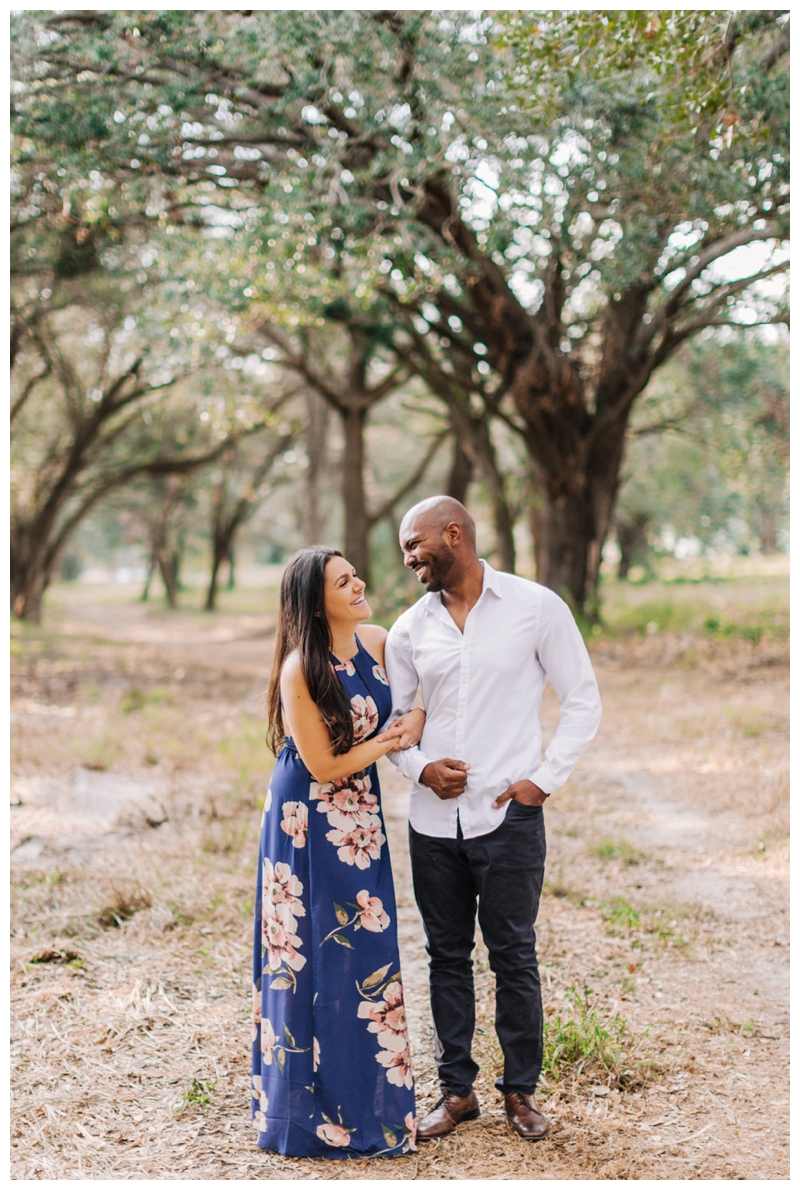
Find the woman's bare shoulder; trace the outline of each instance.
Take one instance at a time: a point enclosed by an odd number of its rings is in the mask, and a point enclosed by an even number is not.
[[[296,649],[287,655],[283,663],[280,680],[282,688],[306,688],[306,683],[303,671],[299,650]]]

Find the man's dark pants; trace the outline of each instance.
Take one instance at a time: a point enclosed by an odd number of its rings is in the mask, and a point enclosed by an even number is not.
[[[534,1092],[541,1071],[543,1050],[542,1004],[534,927],[542,887],[546,849],[543,807],[527,807],[511,800],[503,823],[493,832],[466,840],[459,825],[457,839],[434,838],[409,827],[411,860],[415,895],[425,927],[430,965],[430,995],[436,1035],[436,1059],[442,1088],[458,1095],[468,1095],[479,1069],[470,1055],[475,1022],[475,1002],[471,953],[473,949],[476,911],[496,982],[496,1030],[504,1057],[504,1074],[495,1085],[502,1091]]]

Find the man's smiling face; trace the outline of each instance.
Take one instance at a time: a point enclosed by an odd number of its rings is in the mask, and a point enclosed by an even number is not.
[[[433,518],[423,514],[401,524],[400,533],[400,545],[403,553],[404,565],[414,570],[418,579],[430,593],[443,590],[447,584],[447,579],[456,561],[455,553],[446,538],[447,528],[443,529]]]

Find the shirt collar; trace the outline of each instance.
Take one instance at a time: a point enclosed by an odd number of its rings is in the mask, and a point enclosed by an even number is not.
[[[490,591],[499,598],[503,598],[500,576],[484,559],[479,559],[484,571],[483,592]],[[426,602],[426,611],[435,615],[442,614],[450,618],[449,614],[442,603],[440,592],[431,592],[424,597]]]
[[[483,589],[492,591],[497,597],[502,598],[503,596],[500,574],[483,559],[479,559],[484,570],[484,580]]]

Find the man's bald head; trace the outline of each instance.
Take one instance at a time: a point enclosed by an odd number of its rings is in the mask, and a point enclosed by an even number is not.
[[[476,546],[476,526],[473,518],[467,509],[457,500],[448,496],[440,495],[431,497],[419,502],[407,511],[401,523],[400,534],[402,543],[404,529],[409,529],[413,526],[418,527],[424,524],[425,528],[443,532],[451,524],[458,525],[465,543],[474,551]]]
[[[445,496],[434,496],[415,505],[404,515],[400,528],[400,542],[405,565],[413,569],[428,591],[452,590],[461,582],[464,576],[479,567],[476,549],[475,521],[465,507],[455,499]]]

